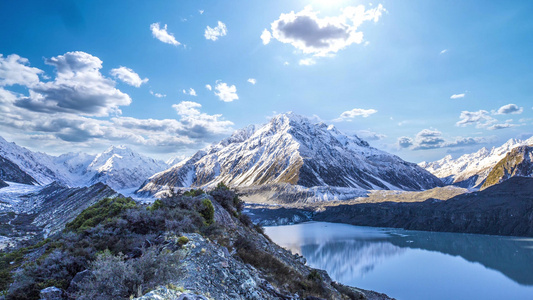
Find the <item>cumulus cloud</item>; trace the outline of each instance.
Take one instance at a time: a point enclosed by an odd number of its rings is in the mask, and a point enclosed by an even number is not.
[[[102,62],[99,58],[84,52],[77,51],[71,52],[45,60],[46,64],[54,66],[57,70],[56,77],[54,81],[36,83],[31,86],[30,96],[22,98],[16,101],[15,105],[34,111],[49,113],[53,113],[62,112],[80,114],[90,116],[107,116],[112,113],[121,114],[120,106],[130,105],[131,101],[130,96],[115,88],[115,82],[101,74]]]
[[[305,58],[307,59],[303,59],[299,60],[299,65],[310,66],[316,64],[316,61],[314,59],[310,58]]]
[[[104,118],[109,112],[118,110],[118,106],[130,103],[129,95],[126,99],[113,87],[114,81],[100,74],[102,63],[98,58],[83,52],[70,52],[63,55],[47,59],[46,63],[55,66],[57,70],[55,80],[48,82],[30,81],[29,97],[0,87],[0,131],[5,136],[15,137],[17,141],[25,140],[26,145],[33,144],[42,150],[47,148],[53,150],[61,149],[92,150],[107,147],[111,143],[121,143],[139,147],[153,153],[174,153],[178,150],[191,151],[205,146],[209,143],[218,140],[224,135],[231,133],[233,123],[218,114],[212,115],[201,112],[201,105],[193,102],[176,104],[175,108],[178,113],[176,119],[141,119],[119,116]],[[151,91],[152,95],[158,97],[163,95]],[[75,106],[72,102],[79,102]]]
[[[165,24],[163,28],[160,28],[160,24],[158,23],[154,23],[150,25],[150,28],[152,32],[153,37],[159,40],[164,43],[170,44],[176,46],[180,45],[180,42],[177,41],[172,33],[167,32],[167,24]]]
[[[206,39],[214,41],[218,40],[218,38],[226,35],[227,33],[227,29],[225,24],[218,20],[218,25],[214,28],[209,27],[211,26],[207,26],[205,30],[204,35]]]
[[[401,148],[408,148],[412,146],[413,144],[413,139],[409,137],[401,136],[403,137],[399,137],[397,143],[398,141],[398,146]]]
[[[255,80],[257,79],[251,78],[250,78],[246,81],[252,84],[253,85],[255,85],[257,81]]]
[[[304,53],[319,56],[324,56],[329,54],[333,54],[353,44],[359,44],[363,42],[363,32],[358,30],[359,26],[364,22],[369,21],[377,22],[385,11],[386,11],[380,3],[376,8],[365,10],[365,6],[361,5],[354,7],[350,6],[345,8],[340,16],[332,17],[326,17],[322,18],[318,17],[318,11],[313,11],[312,7],[308,6],[303,10],[296,13],[293,11],[286,14],[281,14],[279,18],[271,24],[271,32],[267,31],[263,31],[261,38],[264,44],[269,44],[271,37],[283,43],[290,44]]]
[[[148,78],[141,79],[139,75],[131,69],[126,67],[121,66],[121,67],[113,69],[110,72],[111,75],[127,84],[135,87],[139,87],[143,84],[147,82],[148,82]]]
[[[514,114],[521,114],[523,111],[523,107],[518,107],[517,105],[513,104],[508,104],[501,107],[496,111],[493,111],[493,114],[497,115]]]
[[[359,130],[357,133],[358,136],[365,140],[370,141],[382,140],[382,139],[386,138],[386,135],[377,133],[369,130]]]
[[[266,29],[264,29],[260,37],[261,39],[263,44],[265,45],[269,44],[272,38],[271,32]]]
[[[28,59],[23,58],[16,54],[11,54],[4,58],[2,54],[0,54],[0,86],[10,86],[16,84],[26,86],[31,86],[39,82],[39,74],[43,74],[43,71],[37,68],[31,67],[30,68]]]
[[[237,92],[236,86],[234,85],[229,86],[228,84],[220,81],[217,81],[217,83],[214,89],[215,89],[215,95],[218,96],[221,101],[227,102],[231,102],[235,100],[239,99]]]
[[[230,121],[221,119],[222,115],[218,114],[210,115],[200,112],[201,105],[202,104],[190,101],[184,101],[172,106],[181,118],[180,120],[181,124],[187,128],[187,132],[195,137],[213,134],[220,134],[229,133],[232,131],[231,126],[234,124]]]
[[[465,94],[463,93],[461,94],[454,94],[449,98],[451,99],[455,99],[464,98],[465,96]]]
[[[464,127],[468,125],[474,125],[478,128],[485,128],[497,122],[498,121],[490,116],[488,111],[484,110],[480,110],[475,112],[466,111],[462,111],[460,115],[460,121],[456,122],[456,126]]]
[[[182,90],[183,94],[193,96],[197,96],[197,95],[196,91],[192,88],[188,89],[190,90],[186,90],[184,89]]]
[[[157,93],[156,93],[151,90],[150,89],[150,94],[158,98],[163,98],[167,96],[165,94]]]
[[[373,109],[364,109],[357,108],[341,113],[340,117],[334,120],[335,121],[339,122],[344,121],[351,121],[356,117],[360,116],[366,118],[373,114],[377,113],[377,110]]]
[[[424,150],[440,148],[451,148],[467,146],[474,145],[486,142],[486,139],[481,137],[457,137],[453,139],[446,139],[442,136],[442,132],[434,129],[424,129],[417,133],[414,139],[407,137],[400,137],[398,140],[398,146],[401,148],[409,148],[412,150]]]
[[[212,86],[210,84],[206,84],[205,86],[207,90],[208,89],[210,92],[212,90]]]

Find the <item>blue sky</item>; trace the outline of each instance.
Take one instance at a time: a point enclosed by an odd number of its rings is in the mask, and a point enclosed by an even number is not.
[[[409,161],[436,160],[450,153],[454,156],[503,143],[510,138],[527,138],[533,134],[533,1],[342,1],[175,1],[0,1],[0,136],[29,148],[56,154],[72,151],[98,152],[113,144],[125,144],[138,151],[162,159],[177,155],[187,155],[249,124],[260,124],[276,113],[291,111],[333,124],[346,133],[356,134],[377,147],[395,154]]]

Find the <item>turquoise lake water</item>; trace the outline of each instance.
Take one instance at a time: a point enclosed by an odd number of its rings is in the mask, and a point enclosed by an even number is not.
[[[411,231],[399,229],[365,227],[323,222],[313,222],[295,225],[265,227],[266,232],[275,243],[305,257],[309,266],[326,270],[334,280],[344,284],[385,293],[399,300],[456,299],[494,299],[529,300],[533,299],[533,238],[526,238],[450,233]]]

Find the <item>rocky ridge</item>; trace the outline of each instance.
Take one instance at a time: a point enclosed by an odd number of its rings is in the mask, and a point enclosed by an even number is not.
[[[519,146],[510,151],[507,155],[492,168],[481,188],[484,189],[507,180],[512,177],[533,177],[533,146]]]
[[[369,146],[367,142],[354,135],[345,135],[332,126],[321,123],[314,123],[307,118],[291,113],[277,115],[268,123],[258,128],[250,126],[236,132],[230,137],[201,151],[167,170],[152,176],[141,188],[138,193],[156,194],[174,188],[207,187],[223,182],[233,187],[247,187],[285,185],[298,186],[308,190],[314,187],[349,188],[352,192],[361,194],[370,189],[421,190],[443,185],[441,181],[415,164],[406,162],[395,156]]]
[[[485,147],[474,153],[463,155],[456,159],[449,155],[440,160],[432,162],[422,162],[418,164],[420,166],[443,180],[447,184],[452,184],[466,188],[477,188],[481,187],[494,166],[500,161],[513,149],[520,146],[529,145],[533,145],[533,137],[526,140],[510,139],[506,143],[499,147],[494,147],[490,150]]]

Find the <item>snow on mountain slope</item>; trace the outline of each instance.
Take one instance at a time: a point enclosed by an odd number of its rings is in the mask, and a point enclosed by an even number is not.
[[[153,194],[171,187],[196,187],[212,185],[221,182],[237,187],[284,184],[298,185],[308,188],[319,186],[344,187],[363,190],[380,189],[418,190],[431,188],[442,185],[441,181],[415,164],[406,162],[395,156],[371,147],[367,143],[356,136],[348,136],[338,131],[335,127],[320,123],[314,124],[307,118],[291,113],[277,115],[270,122],[259,128],[251,126],[235,132],[232,136],[199,152],[167,170],[153,176],[139,191]]]
[[[74,187],[89,186],[99,182],[104,183],[117,190],[132,188],[137,188],[148,178],[154,174],[168,168],[167,164],[139,154],[123,146],[114,146],[97,155],[81,153],[67,153],[57,157],[37,152],[33,152],[14,143],[9,143],[0,137],[0,156],[8,159],[36,180],[38,184],[45,185],[55,181],[63,185]]]
[[[48,184],[54,181],[57,181],[68,185],[70,182],[69,176],[63,172],[62,167],[57,165],[54,161],[55,157],[39,152],[33,152],[23,147],[18,146],[14,143],[10,143],[1,137],[0,138],[0,155],[18,166],[23,171],[35,179],[39,184],[44,185]]]
[[[97,155],[92,162],[88,165],[85,178],[88,180],[86,185],[91,185],[98,182],[102,182],[117,190],[139,187],[149,177],[156,173],[160,172],[169,167],[166,163],[141,155],[124,146],[113,146],[102,153]]]
[[[418,165],[427,170],[436,176],[442,179],[446,184],[455,184],[467,188],[476,187],[480,187],[489,174],[493,167],[509,153],[513,149],[520,146],[529,145],[533,145],[533,137],[527,140],[511,139],[499,147],[493,147],[490,151],[485,147],[474,153],[463,155],[455,160],[449,155],[440,160],[433,162],[422,162]]]

